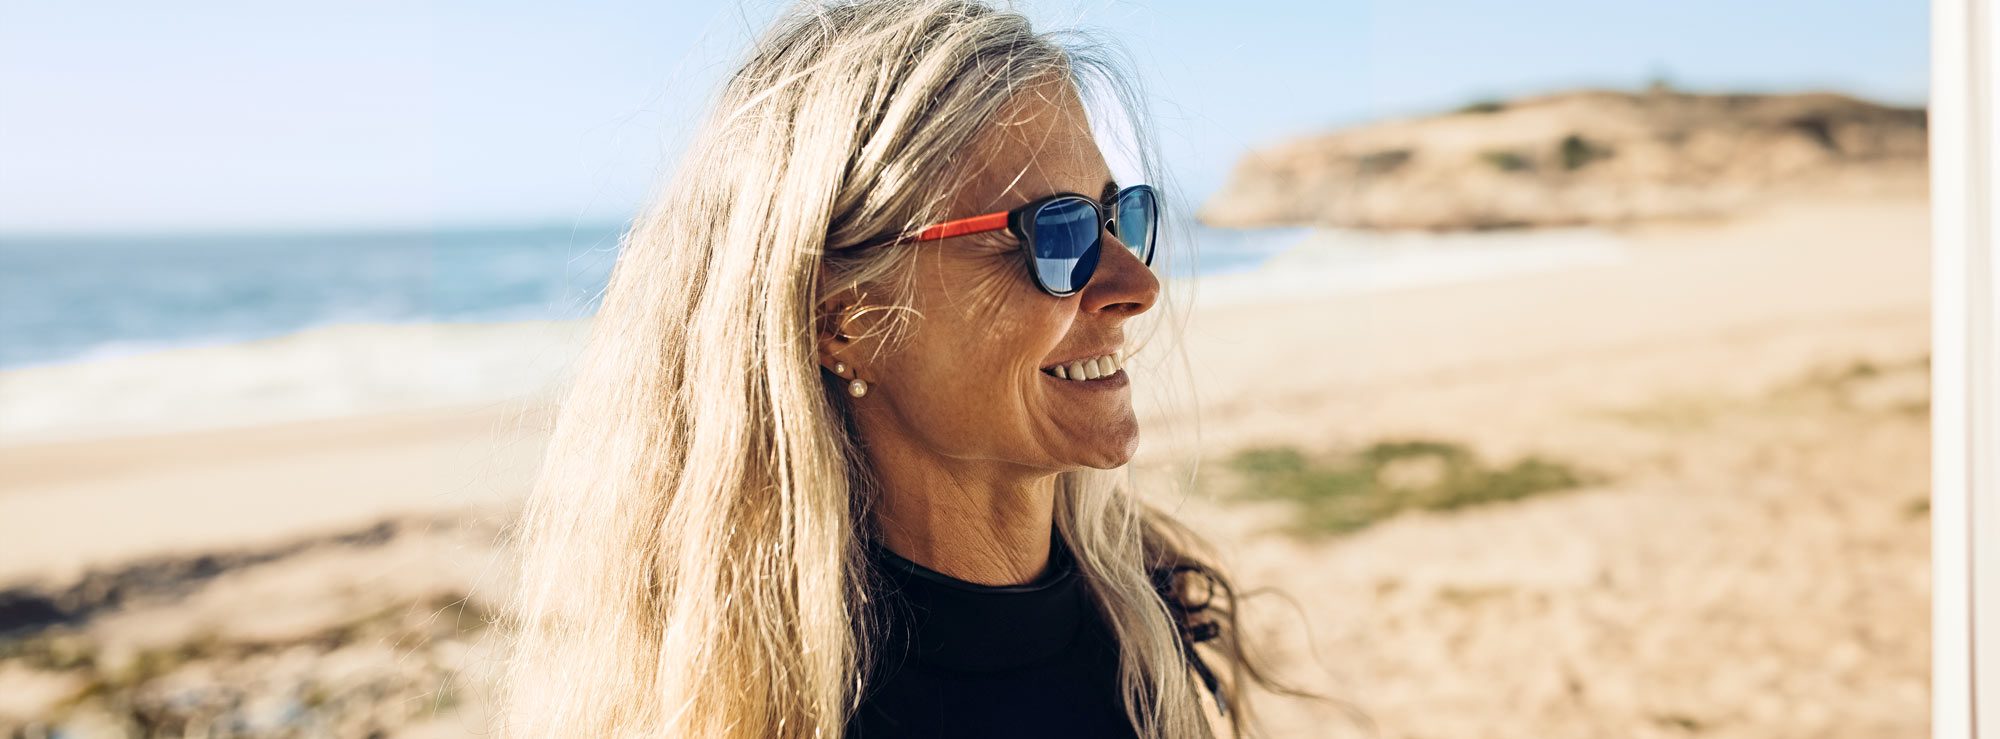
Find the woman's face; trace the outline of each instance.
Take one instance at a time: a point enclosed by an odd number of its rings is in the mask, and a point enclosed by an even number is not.
[[[1138,426],[1125,373],[1090,381],[1063,380],[1043,370],[1128,349],[1125,322],[1152,307],[1160,287],[1153,272],[1117,238],[1106,232],[1096,273],[1081,291],[1059,299],[1040,290],[1026,267],[1019,242],[1004,230],[918,243],[909,306],[914,309],[904,339],[877,351],[875,339],[830,343],[834,358],[856,368],[872,389],[855,401],[866,445],[887,443],[959,460],[1002,463],[1035,474],[1089,467],[1107,469],[1129,462],[1138,445]],[[1065,82],[1024,89],[1006,105],[995,124],[974,144],[972,160],[984,164],[960,175],[949,218],[1002,211],[1055,192],[1082,193],[1103,200],[1116,190],[1073,86]]]

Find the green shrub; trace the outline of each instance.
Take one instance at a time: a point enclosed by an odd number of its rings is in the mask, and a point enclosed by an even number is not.
[[[1429,440],[1402,440],[1377,442],[1357,452],[1315,460],[1293,447],[1261,447],[1244,450],[1229,459],[1229,466],[1244,479],[1244,497],[1292,501],[1301,507],[1298,528],[1304,532],[1341,534],[1355,532],[1409,509],[1448,511],[1494,502],[1522,499],[1540,493],[1573,488],[1594,480],[1564,464],[1532,456],[1502,467],[1485,465],[1461,445]]]
[[[1507,106],[1502,100],[1486,99],[1473,102],[1458,108],[1456,112],[1463,114],[1492,114],[1506,110]]]
[[[1413,152],[1407,148],[1377,151],[1361,156],[1357,161],[1357,168],[1360,173],[1366,175],[1384,174],[1400,168],[1412,158]]]
[[[1565,169],[1573,171],[1582,167],[1595,160],[1609,157],[1611,152],[1608,148],[1596,145],[1573,133],[1562,139],[1558,148],[1558,157]]]
[[[1504,172],[1520,172],[1532,169],[1532,163],[1520,153],[1509,150],[1489,150],[1481,153],[1481,158],[1490,165]]]

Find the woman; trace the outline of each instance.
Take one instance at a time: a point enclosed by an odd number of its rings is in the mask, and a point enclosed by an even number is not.
[[[1131,323],[1161,298],[1153,258],[1158,205],[1149,187],[1113,184],[1081,103],[1083,84],[1109,82],[1131,111],[1138,101],[1088,45],[1067,49],[1020,18],[969,0],[883,0],[799,7],[778,22],[728,82],[677,177],[629,232],[519,531],[525,562],[513,618],[518,655],[511,665],[508,727],[515,735],[728,737],[1073,736],[1197,737],[1246,731],[1246,680],[1285,692],[1245,659],[1227,582],[1184,529],[1132,496],[1123,471],[1139,440],[1126,364],[1137,345]]]

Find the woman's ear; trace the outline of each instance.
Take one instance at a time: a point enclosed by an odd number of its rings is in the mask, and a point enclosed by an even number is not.
[[[851,324],[857,297],[852,289],[845,289],[831,294],[821,300],[817,307],[815,325],[815,338],[819,363],[831,371],[837,363],[848,362],[855,339]]]
[[[870,291],[851,286],[827,294],[820,300],[815,323],[815,338],[819,363],[830,370],[841,362],[849,369],[846,377],[853,378],[876,358],[883,349],[889,325],[884,321],[895,309],[869,303]]]

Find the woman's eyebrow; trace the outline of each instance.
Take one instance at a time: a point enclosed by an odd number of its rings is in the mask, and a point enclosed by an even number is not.
[[[1107,206],[1112,205],[1111,201],[1115,198],[1120,189],[1115,179],[1107,179],[1102,193],[1099,198],[1100,204]],[[1020,202],[1023,203],[1030,202],[1035,198],[1029,198]]]

